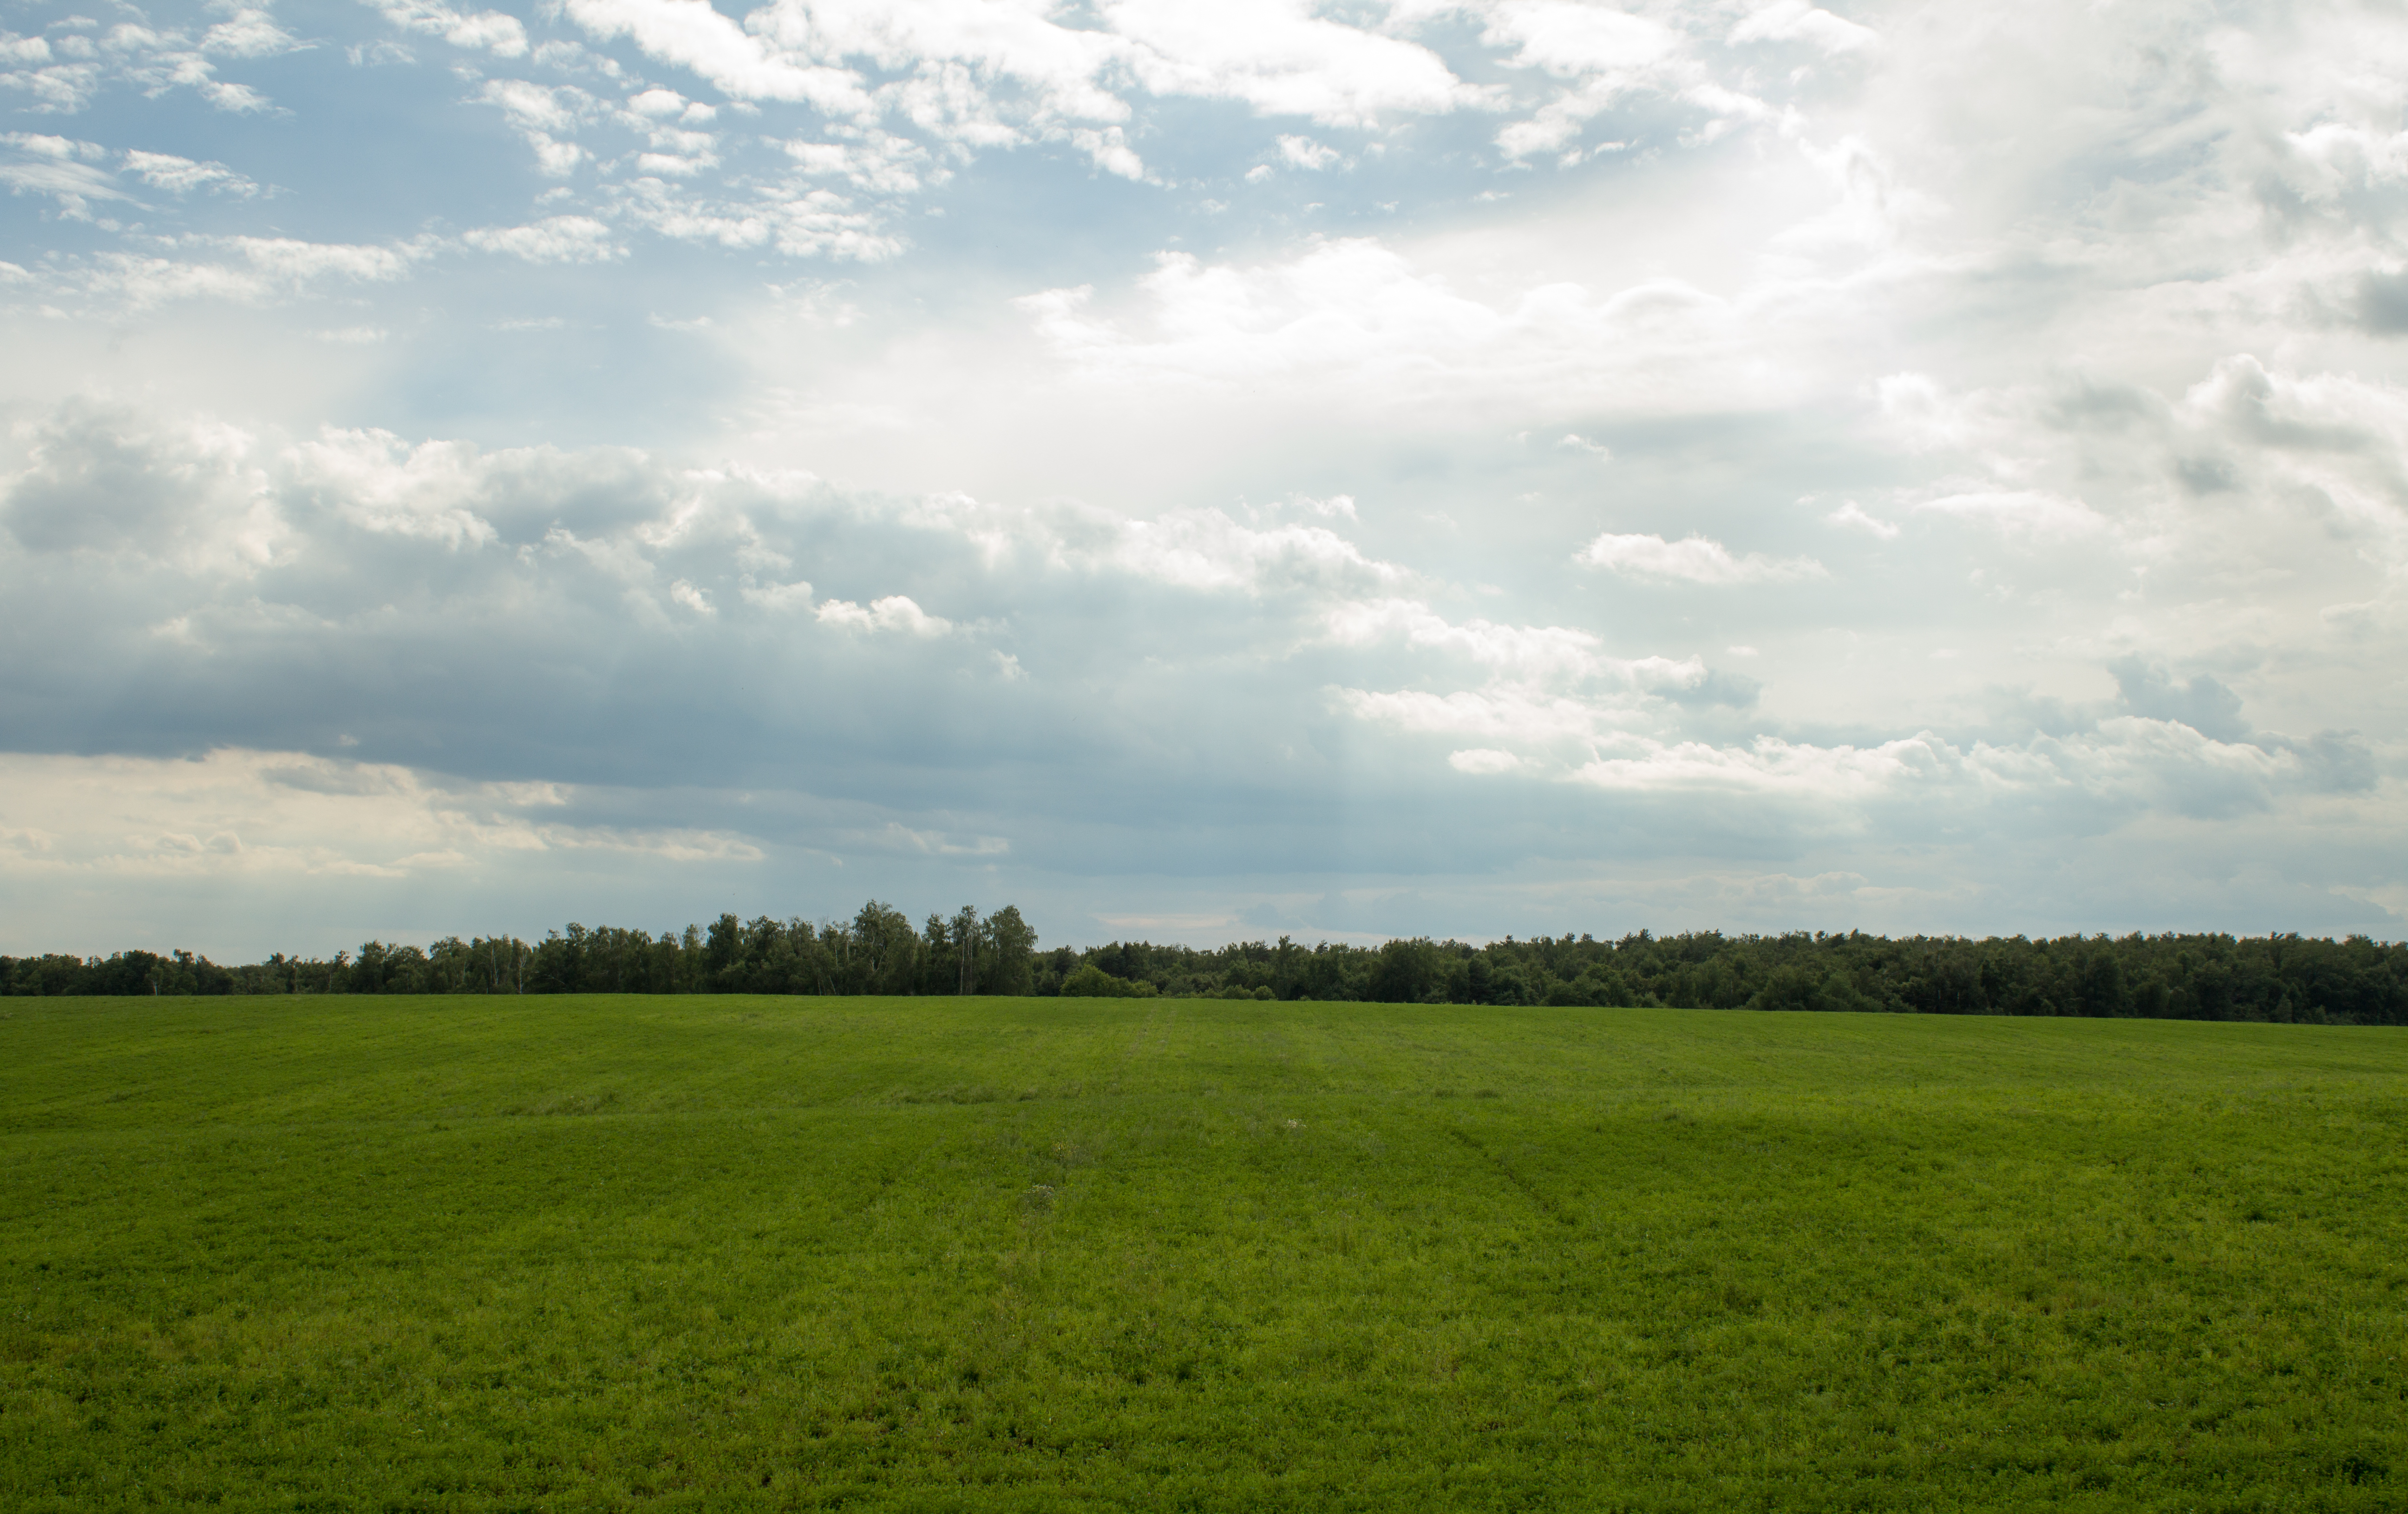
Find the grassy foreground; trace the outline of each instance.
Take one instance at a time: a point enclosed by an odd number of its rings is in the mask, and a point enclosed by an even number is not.
[[[2408,1499],[2408,1031],[2195,1023],[1168,1001],[710,998],[0,1001],[0,1506],[13,1510],[726,1508],[2399,1509]]]

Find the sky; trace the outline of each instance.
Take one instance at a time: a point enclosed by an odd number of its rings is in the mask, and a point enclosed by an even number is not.
[[[0,42],[0,952],[194,948],[222,959],[561,926],[848,916],[873,895],[917,915],[1015,902],[1047,944],[1796,930],[1994,934],[2186,930],[2408,935],[2408,17],[2394,4],[1591,4],[1570,0],[560,0],[486,10],[429,0],[7,0]]]

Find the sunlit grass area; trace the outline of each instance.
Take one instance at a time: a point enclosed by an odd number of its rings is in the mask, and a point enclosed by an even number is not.
[[[2408,1492],[2408,1032],[2173,1022],[1187,1001],[461,998],[9,1001],[0,1011],[0,1507],[32,1511],[131,1507],[522,1509],[884,1507],[900,1508],[2399,1509]]]

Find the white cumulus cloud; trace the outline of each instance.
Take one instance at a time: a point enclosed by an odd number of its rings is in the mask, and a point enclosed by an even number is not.
[[[1822,565],[1810,557],[1777,558],[1755,552],[1737,556],[1720,542],[1694,535],[1673,542],[1655,534],[1622,534],[1602,533],[1576,555],[1576,562],[1632,577],[1715,585],[1781,583],[1828,576]]]
[[[479,250],[510,255],[534,263],[604,263],[625,255],[625,249],[615,242],[609,225],[586,216],[566,215],[517,226],[480,228],[462,233],[462,241]]]

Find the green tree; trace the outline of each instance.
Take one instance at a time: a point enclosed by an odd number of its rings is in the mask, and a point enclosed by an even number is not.
[[[1014,905],[1006,904],[987,917],[982,929],[982,949],[986,992],[1004,995],[1024,995],[1032,991],[1038,934]]]

